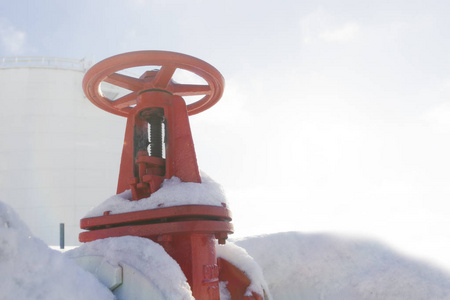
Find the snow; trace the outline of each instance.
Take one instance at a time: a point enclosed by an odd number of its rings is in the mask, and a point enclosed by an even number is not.
[[[193,299],[190,287],[185,276],[177,262],[170,257],[160,245],[155,243],[148,239],[138,237],[124,236],[125,237],[110,238],[99,240],[84,244],[77,248],[66,252],[65,254],[72,258],[80,257],[89,255],[98,256],[102,256],[104,260],[111,264],[116,265],[120,263],[124,263],[138,271],[145,276],[147,280],[156,286],[163,294],[165,299]],[[128,279],[124,278],[124,282]]]
[[[222,206],[227,204],[226,199],[222,187],[205,174],[201,172],[201,183],[183,182],[178,177],[173,177],[164,181],[160,189],[147,198],[141,199],[137,201],[128,201],[132,199],[131,191],[129,190],[117,195],[112,196],[96,207],[92,209],[86,214],[85,218],[91,217],[102,216],[105,211],[110,211],[110,214],[115,214],[152,209],[164,207],[169,207],[183,205],[201,205]]]
[[[436,267],[400,254],[386,246],[371,240],[327,234],[305,234],[297,232],[289,232],[238,239],[216,247],[217,256],[226,259],[244,272],[252,280],[246,294],[254,291],[260,294],[266,293],[266,299],[351,300],[430,300],[450,300],[450,275]],[[0,202],[0,295],[0,300],[33,299],[92,299],[107,300],[114,299],[114,295],[93,276],[76,265],[71,259],[84,256],[100,256],[109,264],[126,264],[141,273],[168,299],[193,299],[190,288],[179,266],[164,250],[161,246],[147,239],[127,236],[100,240],[85,244],[62,254],[49,248],[40,240],[32,236],[31,232],[10,207]],[[165,182],[165,187],[175,186],[174,196],[186,189],[191,189],[173,178]],[[231,299],[224,282],[219,282],[221,300]],[[202,193],[204,189],[196,186]]]
[[[12,209],[0,201],[0,300],[32,300],[36,299],[57,300],[63,299],[67,300],[92,299],[107,300],[114,299],[113,294],[97,280],[94,276],[80,268],[72,261],[56,251],[50,249],[43,241],[32,236],[31,232]]]
[[[269,289],[274,299],[344,300],[398,300],[402,299],[417,300],[439,300],[450,299],[450,275],[425,263],[404,256],[376,242],[364,239],[351,238],[325,234],[304,234],[296,232],[288,232],[247,238],[235,241],[236,245],[245,248],[248,253],[258,263],[262,270]]]
[[[226,289],[227,282],[220,281],[219,283],[220,299],[221,300],[231,300],[231,295],[227,288]]]

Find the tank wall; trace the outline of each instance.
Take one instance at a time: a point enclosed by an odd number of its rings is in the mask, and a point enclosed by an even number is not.
[[[42,68],[10,68],[0,70],[0,81],[2,85],[0,96],[2,107],[0,111],[0,191],[1,195],[0,200],[12,206],[28,225],[34,234],[50,245],[59,245],[59,223],[65,223],[66,245],[78,245],[79,221],[90,208],[97,205],[116,192],[116,188],[125,124],[125,118],[112,115],[96,107],[84,97],[81,85],[84,72],[75,70]]]

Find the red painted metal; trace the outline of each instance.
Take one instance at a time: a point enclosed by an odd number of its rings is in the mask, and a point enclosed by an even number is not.
[[[167,223],[136,225],[134,224],[102,229],[94,229],[91,231],[82,232],[79,237],[81,242],[88,242],[109,237],[136,236],[149,238],[156,241],[159,236],[180,234],[201,233],[217,235],[233,233],[233,226],[229,223],[218,221],[192,220],[194,221],[179,221]]]
[[[231,295],[233,299],[259,300],[263,300],[262,296],[254,292],[248,296],[243,296],[251,282],[247,276],[239,269],[235,266],[226,260],[222,258],[218,258],[219,274],[219,280],[222,281],[227,282],[227,288]],[[239,294],[242,297],[238,297]]]
[[[83,81],[83,88],[86,95],[95,105],[111,113],[127,117],[129,113],[138,102],[138,95],[143,91],[151,89],[158,89],[166,91],[174,95],[183,96],[206,95],[197,102],[188,105],[188,114],[193,115],[201,112],[209,108],[218,102],[222,95],[224,86],[224,80],[221,74],[214,67],[203,61],[194,57],[179,53],[164,51],[137,51],[117,55],[104,60],[93,66],[87,73]],[[209,84],[205,85],[179,84],[170,80],[177,69],[183,69],[194,73],[203,78]],[[101,94],[99,87],[102,81],[130,90],[130,93],[118,99],[114,100],[109,99]],[[120,71],[125,69],[141,66],[161,66],[160,71],[149,71],[144,73],[140,78],[136,78],[118,73]]]
[[[231,212],[227,209],[223,207],[204,205],[185,205],[179,206],[139,211],[95,217],[81,219],[81,229],[88,230],[102,228],[109,228],[112,226],[119,226],[134,223],[142,223],[146,221],[155,223],[172,222],[178,220],[199,219],[197,220],[206,219],[227,222],[231,222]]]
[[[133,200],[138,200],[149,196],[159,189],[163,180],[176,176],[184,182],[201,182],[188,117],[208,109],[218,101],[223,93],[224,81],[220,73],[213,67],[205,62],[193,57],[178,53],[161,51],[139,51],[117,55],[102,61],[95,65],[87,72],[83,81],[83,88],[87,97],[95,105],[111,113],[127,117],[117,194],[131,188]],[[214,243],[224,244],[229,234],[233,233],[230,211],[225,207],[202,205],[181,205],[174,207],[163,207],[155,209],[117,214],[106,211],[103,216],[81,219],[81,228],[87,230],[79,235],[80,242],[88,242],[109,237],[118,237],[128,235],[148,238],[162,245],[167,253],[177,261],[186,276],[194,297],[199,299],[220,300],[219,287],[219,279],[229,281],[230,292],[233,299],[263,299],[261,295],[243,296],[250,282],[244,273],[231,264],[223,260],[217,260]],[[206,81],[207,85],[177,84],[171,79],[176,69],[183,69],[197,74]],[[106,98],[99,89],[103,81],[129,90],[131,92],[115,100]],[[148,65],[162,67],[158,70],[146,71],[139,79],[120,73],[123,69]],[[187,105],[181,96],[204,95],[197,102]],[[159,142],[164,134],[164,142]]]

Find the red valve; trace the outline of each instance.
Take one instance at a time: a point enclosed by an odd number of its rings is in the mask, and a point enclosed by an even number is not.
[[[87,72],[83,81],[83,88],[88,99],[97,106],[111,113],[127,117],[127,123],[121,162],[117,194],[131,188],[134,200],[146,198],[159,189],[163,180],[176,176],[184,182],[201,182],[189,124],[188,116],[202,112],[218,102],[223,93],[224,79],[216,69],[202,60],[184,54],[161,51],[139,51],[114,56],[104,60],[95,65]],[[81,219],[81,228],[88,230],[80,234],[79,238],[82,243],[104,238],[131,235],[148,238],[160,244],[170,256],[176,260],[185,274],[196,299],[219,300],[219,280],[229,282],[228,287],[233,299],[262,299],[262,295],[243,296],[250,282],[245,273],[223,259],[217,259],[215,251],[215,243],[224,244],[228,234],[233,233],[230,211],[225,207],[202,205],[182,205],[173,207],[169,207],[117,214],[106,212],[103,216]],[[171,79],[177,69],[182,69],[195,73],[206,81],[207,85],[177,84]],[[99,89],[102,81],[130,90],[130,93],[115,100],[106,98]],[[139,78],[124,75],[118,72],[127,68],[149,66],[162,66],[158,71],[147,71]],[[181,96],[205,95],[195,103],[187,105]]]
[[[218,102],[223,93],[224,81],[223,77],[214,67],[203,61],[194,57],[178,53],[161,51],[139,51],[114,56],[100,62],[91,68],[86,74],[83,81],[83,88],[88,99],[97,106],[109,112],[122,116],[126,116],[128,120],[125,136],[117,193],[131,188],[134,200],[148,197],[159,188],[164,179],[168,179],[175,175],[185,182],[200,182],[200,178],[188,120],[187,116],[199,113],[209,108]],[[199,85],[176,83],[171,79],[177,69],[182,69],[195,73],[206,81],[208,85]],[[130,90],[130,93],[115,100],[109,99],[100,92],[100,85],[103,81]],[[161,66],[160,70],[144,72],[140,78],[137,78],[117,73],[130,67],[149,66]],[[187,106],[181,96],[192,96],[194,95],[205,95],[201,99]],[[164,133],[166,142],[164,148],[162,140]]]

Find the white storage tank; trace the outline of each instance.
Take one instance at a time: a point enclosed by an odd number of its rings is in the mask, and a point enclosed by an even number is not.
[[[87,211],[115,193],[125,126],[125,119],[105,112],[95,106],[84,97],[81,84],[83,76],[89,65],[85,60],[38,57],[19,57],[17,58],[0,58],[0,99],[1,103],[0,118],[0,200],[12,206],[28,225],[34,234],[50,245],[59,245],[59,223],[65,223],[66,245],[78,245],[79,221]]]

